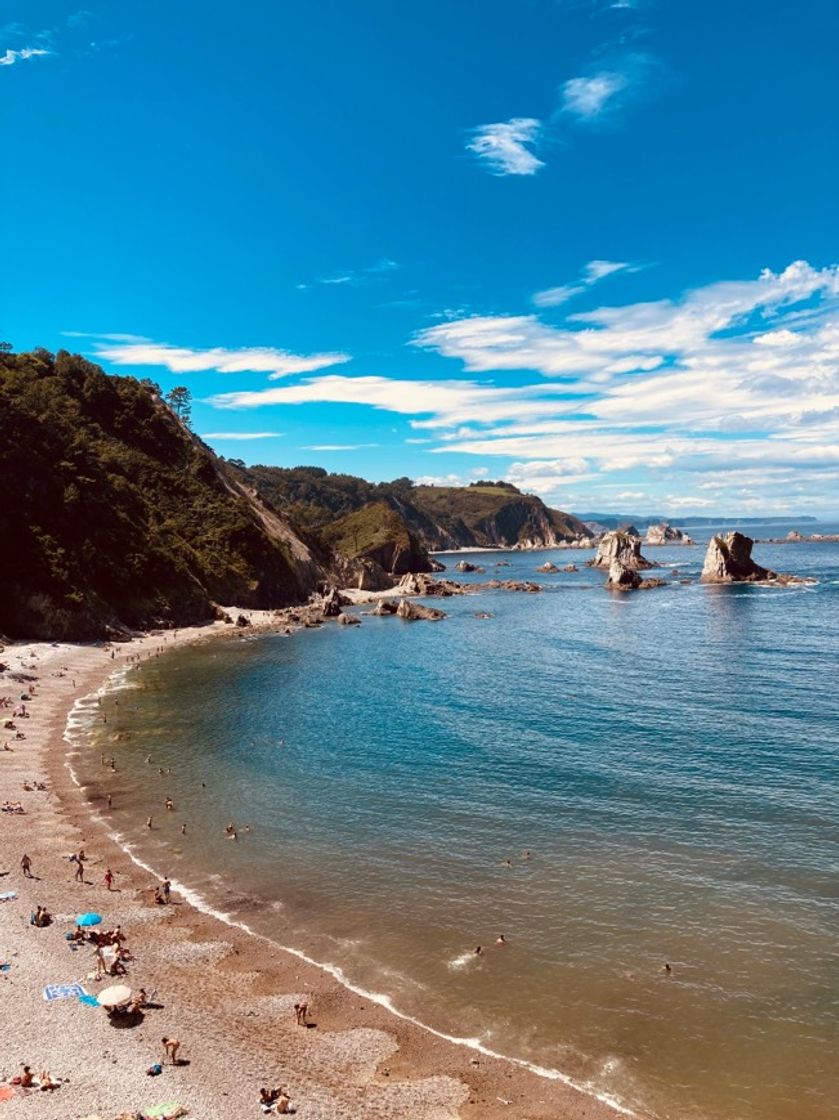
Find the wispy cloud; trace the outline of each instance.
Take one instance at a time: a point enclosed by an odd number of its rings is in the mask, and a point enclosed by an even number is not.
[[[592,260],[585,265],[577,282],[542,290],[535,293],[532,298],[533,303],[538,307],[548,307],[560,305],[575,296],[582,293],[599,281],[612,274],[623,271],[639,271],[644,266],[630,264],[626,262],[615,262],[604,260]]]
[[[249,432],[239,431],[237,432],[216,432],[202,433],[200,438],[207,440],[223,440],[244,441],[257,440],[282,437],[286,433],[270,431],[259,431]]]
[[[528,148],[538,142],[542,129],[541,121],[534,118],[513,118],[507,121],[483,125],[474,130],[472,139],[467,146],[496,176],[514,175],[527,176],[535,174],[545,164]]]
[[[249,347],[234,349],[215,347],[207,349],[193,349],[145,340],[120,342],[107,341],[97,343],[93,356],[120,366],[161,366],[175,373],[187,373],[213,371],[221,373],[266,372],[271,380],[302,373],[310,372],[349,361],[351,356],[338,352],[330,352],[301,355],[270,347]]]
[[[354,287],[377,282],[382,280],[389,274],[399,269],[400,265],[395,261],[389,258],[381,258],[372,265],[358,269],[341,271],[317,278],[313,280],[299,283],[294,286],[300,291],[305,291],[317,286],[349,286]]]
[[[20,60],[27,60],[37,57],[46,56],[52,53],[51,51],[39,48],[26,47],[19,50],[6,49],[5,54],[0,57],[0,66],[11,66]]]
[[[421,332],[413,342],[464,364],[471,379],[407,380],[376,376],[319,375],[280,387],[221,394],[209,400],[214,407],[232,409],[348,402],[409,417],[417,436],[433,439],[427,452],[511,459],[510,479],[554,499],[594,500],[642,486],[663,509],[701,508],[711,500],[702,488],[715,478],[723,480],[712,496],[716,508],[747,510],[795,500],[797,508],[835,508],[839,467],[839,267],[815,268],[801,260],[778,272],[766,270],[753,279],[716,282],[687,292],[680,298],[613,306],[567,317],[562,326],[550,326],[534,316],[478,316],[438,324]],[[582,274],[593,281],[614,271],[618,262],[593,261]],[[514,384],[492,384],[485,376],[518,370]],[[548,379],[520,382],[527,371]]]
[[[563,83],[559,91],[559,101],[554,120],[569,119],[575,123],[584,124],[613,115],[646,90],[661,66],[652,55],[639,52],[629,52],[616,57],[608,65],[600,65],[589,73],[571,78]]]

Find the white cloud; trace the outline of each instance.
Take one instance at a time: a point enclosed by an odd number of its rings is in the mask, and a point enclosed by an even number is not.
[[[576,295],[581,294],[600,280],[620,271],[626,271],[635,272],[640,270],[641,265],[632,265],[626,262],[615,262],[604,260],[592,260],[583,267],[580,280],[575,283],[554,287],[536,292],[531,299],[537,307],[548,307],[560,305]]]
[[[36,57],[45,56],[53,53],[45,49],[37,48],[23,48],[18,50],[7,49],[4,54],[0,57],[0,66],[12,66],[19,60],[27,60]]]
[[[144,340],[113,344],[96,343],[95,358],[121,366],[162,366],[176,373],[185,373],[213,371],[224,373],[266,372],[271,380],[294,374],[309,372],[349,361],[350,355],[337,352],[318,353],[309,355],[296,355],[284,350],[267,347],[249,347],[237,349],[214,348],[197,350]]]
[[[202,433],[200,438],[207,440],[215,439],[220,440],[233,440],[246,441],[282,437],[285,433],[270,431],[260,431],[248,432],[241,431],[237,432],[216,432]]]
[[[494,175],[533,175],[545,164],[526,147],[538,142],[542,129],[541,122],[534,118],[513,118],[507,121],[484,125],[474,129],[473,138],[466,147],[488,165]]]
[[[354,287],[380,281],[388,274],[399,269],[400,265],[396,261],[385,257],[364,268],[343,271],[317,278],[311,281],[298,283],[294,286],[301,291],[308,290],[317,285],[330,286],[349,286]]]
[[[617,72],[602,72],[589,77],[576,77],[563,83],[561,107],[564,112],[568,112],[584,120],[588,120],[598,116],[615,96],[625,90],[629,83],[627,76]]]

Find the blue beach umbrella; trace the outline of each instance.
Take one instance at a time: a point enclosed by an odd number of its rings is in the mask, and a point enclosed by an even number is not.
[[[77,917],[76,922],[77,925],[83,927],[88,927],[100,924],[103,920],[101,916],[95,913],[89,912]]]

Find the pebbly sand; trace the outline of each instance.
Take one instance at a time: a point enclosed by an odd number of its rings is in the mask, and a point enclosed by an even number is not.
[[[0,964],[10,964],[0,975],[0,1083],[20,1073],[23,1062],[67,1081],[53,1092],[21,1091],[0,1105],[6,1115],[53,1120],[80,1120],[93,1114],[107,1120],[164,1102],[179,1101],[196,1120],[236,1120],[260,1116],[259,1087],[285,1085],[296,1113],[305,1120],[352,1120],[506,1118],[510,1120],[614,1120],[618,1113],[607,1104],[562,1082],[443,1039],[344,987],[328,973],[259,938],[195,909],[175,893],[168,907],[153,903],[154,882],[114,841],[73,782],[65,763],[64,728],[74,700],[95,691],[131,658],[143,658],[184,643],[230,635],[231,627],[216,623],[207,627],[146,635],[110,647],[16,643],[0,651],[0,694],[17,702],[30,683],[35,686],[26,717],[13,720],[26,739],[14,741],[15,730],[0,732],[12,750],[0,752],[0,800],[22,801],[26,815],[0,814],[0,892],[16,891],[18,898],[0,903]],[[135,959],[124,978],[94,981],[94,950],[86,945],[74,952],[65,939],[76,914],[91,910],[103,915],[102,930],[120,924]],[[92,996],[114,982],[156,994],[139,1021],[117,1026],[101,1009],[70,998],[45,1001],[45,985],[80,982]],[[180,1039],[183,1066],[166,1065],[158,1078],[145,1075],[148,1066],[163,1059],[162,1036]],[[245,611],[256,629],[287,629],[287,621],[267,613]],[[46,905],[56,920],[43,930],[29,925],[29,916],[38,904]],[[77,883],[68,856],[82,847],[86,850],[85,883]],[[293,1007],[301,999],[308,1001],[311,1029],[296,1025]],[[24,850],[31,857],[33,879],[25,878],[19,865]],[[47,792],[25,792],[24,781],[45,781]],[[108,893],[103,878],[107,866],[115,873],[114,891]],[[3,721],[12,718],[12,707],[0,712]]]

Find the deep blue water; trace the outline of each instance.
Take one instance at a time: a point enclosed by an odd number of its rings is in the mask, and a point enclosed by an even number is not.
[[[503,558],[503,578],[536,579],[546,587],[540,594],[488,592],[445,600],[446,621],[432,624],[364,616],[362,625],[201,647],[168,655],[134,673],[138,689],[112,696],[109,725],[133,736],[119,744],[115,826],[141,844],[149,861],[277,938],[342,967],[352,978],[436,1027],[563,1071],[659,1116],[767,1120],[822,1120],[839,1115],[839,954],[839,702],[836,671],[839,616],[839,544],[756,545],[759,562],[819,579],[807,588],[706,587],[694,582],[621,596],[603,590],[603,574],[581,567],[588,554],[569,552],[468,556],[488,568]],[[699,575],[704,547],[647,550],[667,574]],[[581,565],[579,572],[535,576],[544,560]],[[104,788],[95,747],[87,767],[94,797]],[[238,843],[223,836],[228,819],[239,826]],[[158,827],[149,834],[139,825],[153,811]],[[167,793],[177,802],[174,814],[162,810]],[[509,947],[492,946],[503,931]]]

